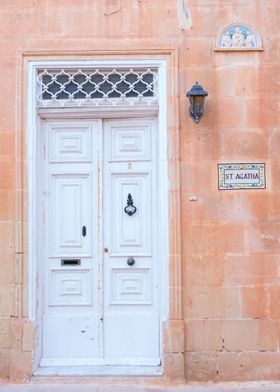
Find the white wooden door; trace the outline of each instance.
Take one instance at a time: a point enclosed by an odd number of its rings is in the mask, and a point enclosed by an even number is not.
[[[159,365],[159,322],[157,256],[157,193],[156,124],[152,119],[92,121],[80,120],[46,121],[43,128],[44,179],[43,184],[43,212],[45,225],[43,247],[45,255],[43,262],[43,353],[40,366],[95,365],[109,364],[120,365]]]
[[[96,121],[50,121],[45,123],[43,128],[44,140],[44,186],[43,193],[44,197],[45,233],[45,260],[43,274],[43,354],[40,366],[57,365],[88,364],[99,358],[102,354],[99,337],[102,332],[102,324],[100,320],[101,297],[98,290],[99,277],[99,260],[98,245],[100,241],[100,235],[98,215],[98,166],[100,122]]]
[[[154,120],[141,120],[109,120],[105,122],[104,133],[104,172],[105,176],[104,187],[104,243],[105,247],[104,260],[104,354],[107,363],[117,364],[150,365],[159,365],[159,321],[158,298],[157,253],[157,212],[158,206],[157,185],[156,148],[156,129]],[[133,199],[133,206],[127,207],[136,207],[136,211],[131,216],[123,210]]]

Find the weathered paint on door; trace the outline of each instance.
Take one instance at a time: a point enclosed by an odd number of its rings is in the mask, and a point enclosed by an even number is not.
[[[159,345],[158,265],[157,252],[158,236],[157,171],[156,144],[157,134],[156,121],[152,119],[122,119],[118,120],[75,120],[45,121],[43,128],[44,158],[43,213],[45,217],[44,243],[43,296],[43,353],[40,366],[79,365],[156,365],[160,363]],[[136,212],[130,216],[125,210],[130,193],[130,203],[136,207]],[[128,257],[133,257],[134,265],[128,265]]]

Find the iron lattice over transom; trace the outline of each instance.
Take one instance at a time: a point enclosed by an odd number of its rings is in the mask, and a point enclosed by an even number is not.
[[[37,95],[37,104],[42,107],[55,106],[128,106],[137,106],[158,105],[158,68],[138,68],[134,68],[88,69],[48,69],[38,70],[37,79],[38,86]]]

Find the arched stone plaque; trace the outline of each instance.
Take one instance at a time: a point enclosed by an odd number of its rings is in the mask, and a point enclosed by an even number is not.
[[[217,38],[216,46],[216,50],[262,50],[262,45],[261,38],[258,32],[253,29],[247,25],[240,23],[234,23],[223,28],[220,32]]]

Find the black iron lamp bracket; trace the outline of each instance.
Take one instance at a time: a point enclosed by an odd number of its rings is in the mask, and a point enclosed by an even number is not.
[[[203,115],[204,111],[204,102],[205,98],[208,94],[203,88],[203,87],[196,82],[196,84],[188,91],[186,95],[189,99],[190,104],[189,111],[190,116],[193,117],[194,121],[198,124],[200,120]]]

